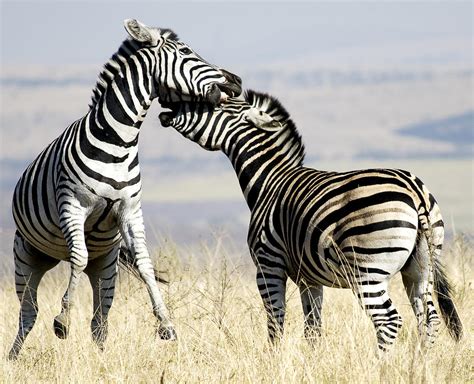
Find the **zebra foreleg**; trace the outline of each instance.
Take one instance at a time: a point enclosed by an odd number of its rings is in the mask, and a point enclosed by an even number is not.
[[[37,294],[37,288],[45,272],[57,265],[59,261],[45,255],[35,249],[24,240],[18,232],[15,235],[14,247],[15,277],[16,292],[20,302],[19,327],[17,335],[8,356],[10,360],[16,359],[28,334],[34,326],[37,316],[38,311]]]
[[[136,264],[141,277],[145,283],[151,299],[154,314],[160,323],[158,330],[158,334],[161,339],[168,340],[175,340],[177,336],[168,311],[164,302],[156,280],[153,266],[146,245],[145,231],[141,209],[139,209],[136,213],[121,225],[121,233],[124,241],[129,251],[134,264]]]
[[[257,272],[256,279],[258,288],[263,301],[267,316],[268,335],[270,342],[275,343],[279,341],[283,335],[285,314],[285,301],[287,274],[283,269],[276,267],[271,268],[261,264],[257,266]]]
[[[374,325],[376,330],[378,346],[380,350],[384,351],[388,350],[395,340],[398,334],[398,330],[402,325],[402,319],[391,300],[388,294],[387,289],[388,283],[385,281],[377,283],[368,279],[361,282],[355,287],[355,291],[360,301],[362,306],[370,317]]]
[[[112,305],[114,297],[115,284],[117,271],[118,252],[119,248],[117,245],[110,253],[103,257],[95,259],[89,262],[85,272],[89,279],[93,290],[93,317],[91,321],[91,333],[93,339],[101,350],[103,350],[105,341],[108,333],[108,313]]]
[[[323,285],[309,286],[302,281],[299,285],[300,293],[304,316],[304,334],[306,339],[311,343],[317,336],[321,336],[321,324],[322,326],[321,316],[323,297]]]
[[[57,337],[63,339],[67,338],[70,322],[70,311],[74,303],[76,290],[82,273],[86,267],[88,262],[88,253],[85,240],[84,229],[85,215],[82,207],[74,207],[74,202],[68,201],[60,203],[60,225],[68,246],[69,254],[69,260],[71,268],[71,272],[68,286],[61,302],[62,306],[60,314],[55,317],[53,325],[55,333]]]

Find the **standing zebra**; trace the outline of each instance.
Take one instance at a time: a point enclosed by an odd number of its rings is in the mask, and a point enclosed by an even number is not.
[[[35,323],[38,309],[37,300],[37,288],[44,273],[58,264],[60,260],[69,260],[71,267],[69,284],[63,297],[61,313],[54,319],[54,329],[57,337],[66,338],[70,321],[70,310],[74,302],[77,285],[82,272],[87,274],[93,289],[93,318],[91,324],[92,337],[102,349],[107,333],[107,316],[113,300],[119,245],[122,239],[129,252],[126,259],[135,264],[150,293],[154,314],[160,323],[158,333],[162,339],[174,339],[176,334],[155,279],[152,264],[146,247],[145,232],[140,201],[141,185],[137,146],[140,126],[153,100],[157,97],[164,101],[193,100],[216,104],[225,96],[220,89],[232,94],[240,94],[240,78],[208,63],[177,38],[171,30],[147,27],[135,20],[125,20],[125,27],[130,36],[106,64],[94,90],[89,112],[71,125],[30,164],[18,182],[14,193],[12,210],[17,229],[14,242],[15,274],[16,291],[21,304],[18,333],[9,354],[11,360],[17,357],[25,339]]]
[[[462,327],[451,298],[451,289],[439,260],[444,233],[440,210],[434,198],[418,178],[406,171],[389,169],[374,169],[341,173],[320,171],[303,166],[304,148],[301,138],[288,113],[276,99],[268,95],[247,91],[244,100],[230,99],[218,109],[193,103],[170,104],[171,111],[162,112],[159,117],[163,126],[172,126],[184,136],[209,150],[222,150],[230,159],[251,212],[248,243],[253,260],[257,267],[257,284],[267,312],[269,337],[273,341],[282,334],[285,314],[285,293],[287,277],[291,278],[299,287],[305,319],[305,337],[311,338],[320,333],[323,286],[352,289],[375,326],[379,348],[385,350],[394,342],[402,321],[388,294],[388,280],[399,271],[418,322],[418,332],[429,341],[433,340],[440,322],[432,300],[433,284],[437,292],[441,312],[452,336],[457,340],[461,337]]]

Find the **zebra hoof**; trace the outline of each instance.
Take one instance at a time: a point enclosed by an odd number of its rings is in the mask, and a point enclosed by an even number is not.
[[[58,338],[62,339],[66,339],[68,335],[68,329],[67,325],[66,325],[61,322],[56,318],[55,317],[53,325],[55,334]]]
[[[93,340],[102,352],[104,349],[104,345],[107,338],[108,330],[107,320],[103,320],[99,322],[98,321],[97,319],[93,318],[91,322],[91,332]]]
[[[100,352],[104,352],[105,348],[105,346],[104,342],[100,341],[95,341],[95,343],[98,348]]]
[[[307,342],[311,347],[315,348],[320,339],[321,335],[321,329],[318,327],[305,327],[304,331],[304,335]]]
[[[165,326],[167,327],[160,327],[158,330],[158,334],[160,338],[160,339],[165,340],[172,341],[177,339],[177,335],[176,332],[173,327],[169,326]]]
[[[18,357],[19,353],[19,350],[13,348],[9,351],[8,358],[6,358],[10,361],[16,361]]]

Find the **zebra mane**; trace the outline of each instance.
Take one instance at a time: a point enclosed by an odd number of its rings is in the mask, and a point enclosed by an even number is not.
[[[96,84],[92,92],[91,103],[89,104],[90,110],[94,107],[116,75],[121,71],[120,61],[118,58],[119,55],[123,57],[129,57],[143,47],[143,44],[136,41],[131,38],[128,38],[123,41],[116,53],[114,53],[107,63],[104,66],[98,77]],[[159,29],[161,37],[174,41],[178,41],[179,39],[177,34],[170,29]]]
[[[263,93],[251,90],[245,90],[244,97],[245,101],[253,107],[258,109],[268,114],[275,120],[281,123],[284,129],[291,131],[292,138],[299,147],[297,153],[300,158],[299,161],[301,166],[303,164],[305,153],[305,148],[300,134],[288,111],[283,106],[277,98],[266,93]]]
[[[163,38],[174,41],[179,41],[179,37],[178,36],[173,30],[166,28],[160,28],[160,33]]]

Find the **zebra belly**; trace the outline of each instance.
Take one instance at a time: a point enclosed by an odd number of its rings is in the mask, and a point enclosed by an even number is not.
[[[13,214],[17,229],[24,239],[32,246],[50,257],[60,260],[65,260],[69,258],[69,253],[67,244],[62,231],[59,226],[59,217],[55,198],[45,198],[39,190],[34,191],[17,188],[13,202]],[[107,203],[105,199],[95,196],[95,200],[89,208],[84,230],[89,259],[93,259],[107,254],[122,240],[116,220],[116,213]],[[21,186],[21,180],[18,185]]]
[[[390,278],[400,270],[405,264],[410,256],[411,252],[406,249],[401,249],[394,247],[390,250],[381,250],[375,254],[368,255],[355,248],[351,251],[347,250],[344,253],[333,247],[323,249],[322,255],[316,254],[309,257],[305,257],[305,263],[300,263],[298,280],[304,279],[307,284],[313,284],[336,288],[351,288],[353,284],[363,281],[383,281]]]
[[[305,249],[305,255],[301,264],[302,276],[309,282],[322,284],[329,287],[348,288],[355,283],[363,281],[383,281],[393,276],[403,267],[413,251],[416,241],[417,229],[414,225],[396,226],[387,228],[374,226],[367,224],[360,227],[352,227],[348,229],[350,236],[345,232],[339,233],[329,232],[320,237],[317,245],[312,245],[310,240]],[[360,228],[361,233],[357,233],[353,228]]]
[[[21,226],[16,227],[24,239],[31,245],[43,253],[53,258],[60,260],[67,260],[69,257],[69,252],[67,244],[63,234],[59,227],[52,223],[48,223],[49,225],[42,226],[41,229],[35,227],[28,230]],[[108,226],[101,223],[101,230],[86,230],[85,235],[88,252],[88,256],[90,260],[107,254],[120,242],[122,238],[116,224]],[[88,226],[86,221],[86,228]]]
[[[292,241],[285,241],[290,277],[295,280],[303,279],[310,284],[321,284],[329,287],[348,288],[359,281],[383,281],[394,275],[403,267],[410,256],[415,246],[418,228],[418,214],[413,208],[402,202],[381,202],[375,207],[370,207],[347,212],[343,215],[338,215],[340,206],[333,210],[316,211],[310,220],[306,220],[307,225],[302,225],[303,220],[298,221],[288,229],[288,233],[292,233]],[[328,219],[338,217],[334,221]]]

